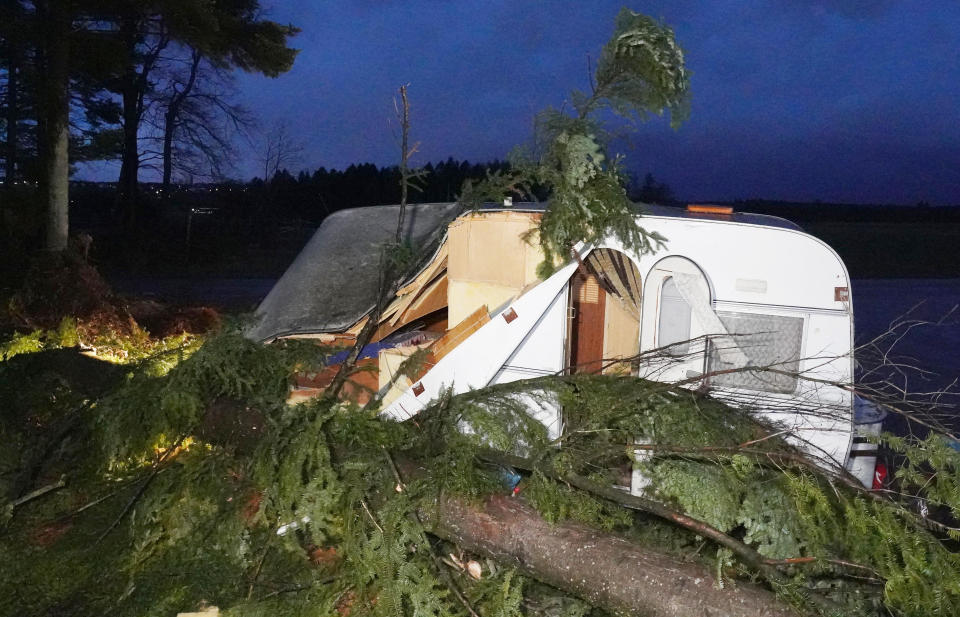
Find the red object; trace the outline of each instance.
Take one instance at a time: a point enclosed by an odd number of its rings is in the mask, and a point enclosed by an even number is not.
[[[687,211],[693,213],[730,215],[733,214],[733,208],[728,206],[723,206],[699,204],[689,204],[686,208]]]
[[[879,490],[884,488],[885,482],[888,475],[888,471],[886,465],[882,462],[877,462],[874,473],[873,486],[872,485],[873,490]]]

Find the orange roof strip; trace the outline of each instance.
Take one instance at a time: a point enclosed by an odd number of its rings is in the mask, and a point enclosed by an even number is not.
[[[715,214],[720,214],[729,215],[734,213],[733,207],[725,206],[707,205],[699,204],[688,204],[685,210],[692,213]]]

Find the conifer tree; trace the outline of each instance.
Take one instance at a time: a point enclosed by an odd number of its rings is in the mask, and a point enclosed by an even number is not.
[[[276,23],[262,18],[259,0],[243,0],[236,2],[195,2],[188,0],[172,0],[158,3],[119,2],[112,17],[117,24],[124,49],[124,68],[118,81],[123,103],[123,123],[124,133],[118,196],[124,210],[128,231],[134,231],[136,217],[136,197],[140,159],[139,137],[146,106],[152,86],[151,75],[156,69],[162,53],[169,46],[183,46],[193,51],[196,57],[204,58],[220,69],[237,69],[276,77],[292,68],[297,51],[287,46],[289,38],[299,32],[295,27]],[[182,105],[167,108],[178,112]]]

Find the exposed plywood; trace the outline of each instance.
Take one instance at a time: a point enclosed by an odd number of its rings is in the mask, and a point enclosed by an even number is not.
[[[397,295],[402,296],[406,295],[419,289],[433,279],[445,269],[447,265],[449,243],[445,242],[439,249],[430,264],[421,271],[414,280],[398,290]]]
[[[447,255],[449,243],[445,242],[438,251],[432,262],[419,273],[415,279],[397,291],[397,296],[379,318],[381,322],[389,320],[390,325],[398,327],[410,322],[420,316],[446,306],[446,270],[448,259]],[[419,311],[417,315],[410,315],[410,308],[416,305],[422,305],[424,296],[436,290],[438,285],[443,285],[443,304],[437,304],[435,294],[432,302],[433,308]]]
[[[436,341],[431,341],[427,343],[381,350],[378,355],[379,371],[379,388],[381,392],[387,389],[382,399],[382,405],[385,407],[389,405],[412,385],[411,378],[400,373],[402,364],[416,352],[431,345]],[[436,363],[432,354],[428,354],[420,373],[424,373]],[[416,374],[414,380],[420,377]]]
[[[451,223],[448,232],[449,256],[448,271],[452,279],[492,283],[519,289],[531,281],[530,275],[535,276],[535,269],[539,259],[536,244],[532,246],[523,240],[523,235],[538,225],[539,215],[535,213],[509,212],[479,213],[462,217]],[[533,261],[532,270],[527,263]]]
[[[448,284],[448,317],[449,323],[459,323],[482,306],[493,307],[500,307],[514,298],[519,296],[522,290],[506,286],[489,283],[459,280],[450,280]]]
[[[301,334],[287,335],[279,338],[285,339],[314,340],[321,344],[335,344],[343,341],[344,338],[351,338],[341,334],[321,333],[309,333],[307,334]]]
[[[536,269],[543,257],[534,236],[529,243],[522,237],[528,232],[537,228],[540,213],[507,212],[468,214],[450,224],[448,232],[449,257],[448,262],[450,322],[457,323],[482,305],[498,306],[520,295],[521,291],[537,280]]]
[[[426,316],[446,308],[447,302],[447,290],[448,282],[445,276],[441,276],[432,282],[416,296],[415,300],[406,307],[403,312],[395,312],[395,319],[381,323],[371,341],[378,341],[407,325]]]
[[[364,358],[358,361],[355,367],[355,371],[348,377],[341,392],[341,398],[353,400],[362,405],[367,403],[378,389],[378,363],[376,359]],[[295,374],[294,387],[289,396],[287,402],[293,404],[305,401],[317,396],[326,390],[340,369],[341,364],[335,364],[324,368],[318,372],[299,372]]]
[[[632,357],[639,353],[639,334],[640,324],[639,320],[620,298],[608,296],[605,309],[603,349],[603,356],[606,364],[613,359]],[[627,374],[631,372],[630,362],[618,362],[608,366],[602,371],[606,374]]]
[[[448,280],[444,275],[429,284],[407,308],[400,323],[409,323],[427,314],[443,308],[447,306]]]
[[[343,333],[346,337],[351,337],[355,340],[366,324],[369,317],[365,316]]]
[[[487,308],[484,304],[481,306],[451,329],[441,338],[435,343],[431,349],[435,361],[438,361],[472,334],[485,324],[491,320]]]
[[[445,274],[445,269],[441,269],[439,272],[435,272],[433,278],[419,281],[417,287],[413,287],[407,286],[407,291],[406,295],[399,295],[396,301],[391,304],[391,309],[395,303],[397,308],[392,314],[391,325],[397,325],[398,322],[403,323],[407,323],[412,320],[407,314],[411,306],[415,304],[439,284],[445,284],[447,278]],[[383,321],[390,317],[391,313],[385,311],[380,320]],[[446,303],[446,299],[444,294],[444,306]]]

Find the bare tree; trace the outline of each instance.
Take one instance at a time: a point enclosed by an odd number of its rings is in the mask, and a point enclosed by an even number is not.
[[[325,395],[336,399],[354,369],[364,346],[371,341],[379,326],[380,316],[390,303],[404,278],[410,265],[400,258],[403,236],[405,211],[411,181],[422,176],[422,172],[409,169],[409,158],[418,148],[420,142],[409,148],[409,102],[407,96],[407,85],[398,88],[402,103],[398,106],[395,99],[395,108],[401,131],[400,142],[401,148],[400,169],[401,200],[393,248],[385,247],[381,260],[382,266],[377,300],[347,357],[340,367]],[[392,249],[396,253],[392,256],[387,253]]]
[[[162,193],[165,200],[169,197],[174,174],[190,178],[202,177],[219,180],[233,164],[235,151],[234,142],[237,136],[245,133],[252,124],[252,116],[246,109],[231,102],[235,90],[231,73],[213,63],[197,50],[187,50],[187,53],[165,59],[165,77],[163,85],[158,88],[153,103],[154,110],[147,122],[152,128],[151,140],[160,144],[159,150],[149,150],[145,153],[153,159],[159,158],[162,178]]]
[[[266,184],[281,170],[300,163],[304,149],[303,143],[293,135],[289,124],[285,119],[274,122],[263,134],[259,160],[263,166],[263,179]]]
[[[132,231],[136,223],[136,198],[139,180],[139,172],[142,162],[140,148],[140,128],[150,103],[147,95],[151,88],[151,74],[171,40],[164,22],[158,19],[148,19],[131,8],[120,16],[118,33],[127,54],[125,71],[119,81],[119,90],[122,100],[123,116],[122,121],[123,133],[122,152],[117,199],[124,210],[125,224],[128,231]]]

